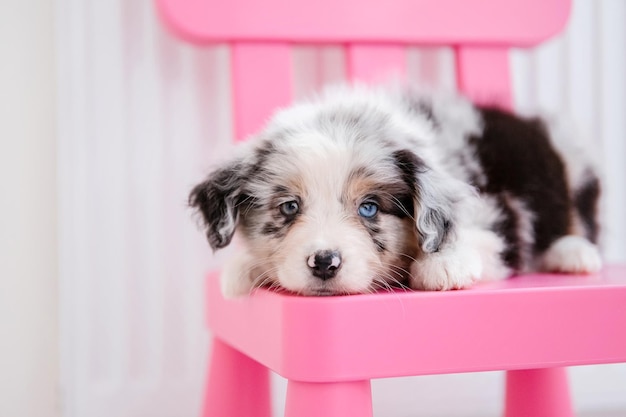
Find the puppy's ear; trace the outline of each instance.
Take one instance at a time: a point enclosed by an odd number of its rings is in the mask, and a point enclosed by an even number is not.
[[[236,228],[239,218],[239,209],[238,204],[241,200],[246,176],[244,164],[240,161],[236,161],[211,173],[205,181],[195,186],[189,196],[189,205],[197,210],[202,216],[206,230],[206,235],[211,248],[215,250],[225,247],[230,243]]]
[[[424,253],[430,253],[437,252],[452,238],[456,222],[455,205],[461,194],[465,194],[461,183],[453,178],[444,176],[431,168],[418,156],[411,150],[402,150],[394,153],[395,162],[401,170],[405,180],[414,192],[414,215],[421,248]]]
[[[455,220],[454,205],[455,197],[448,191],[450,191],[436,173],[428,171],[420,174],[417,182],[416,219],[416,225],[420,239],[420,243],[423,253],[429,253],[438,252],[447,242],[451,240],[456,224]]]

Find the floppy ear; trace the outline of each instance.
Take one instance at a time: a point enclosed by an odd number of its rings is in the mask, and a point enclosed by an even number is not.
[[[426,171],[418,175],[417,185],[416,216],[416,225],[420,239],[420,244],[424,253],[430,253],[437,252],[448,242],[452,239],[454,231],[456,225],[454,209],[456,196],[452,195],[450,188],[445,183],[445,179],[439,178],[437,174],[431,171]]]
[[[205,181],[194,187],[189,196],[189,205],[194,208],[202,215],[209,244],[214,251],[229,245],[235,231],[239,218],[239,209],[238,204],[241,200],[246,176],[244,166],[239,160],[211,173]]]
[[[437,252],[452,238],[456,222],[455,207],[456,203],[465,193],[459,181],[436,172],[412,151],[408,150],[402,150],[394,153],[396,162],[402,171],[405,180],[414,192],[414,215],[421,248],[424,253],[430,253]]]

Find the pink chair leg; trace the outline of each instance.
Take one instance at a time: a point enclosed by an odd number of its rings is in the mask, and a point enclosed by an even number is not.
[[[372,417],[373,413],[370,381],[323,383],[312,383],[293,381],[289,380],[288,384],[285,417]]]
[[[549,368],[543,369],[508,371],[506,377],[506,388],[505,417],[573,417],[573,414],[566,368]]]
[[[212,353],[209,364],[209,369],[202,416],[207,417],[271,417],[270,383],[268,370],[257,362],[244,355],[218,339],[214,339]]]

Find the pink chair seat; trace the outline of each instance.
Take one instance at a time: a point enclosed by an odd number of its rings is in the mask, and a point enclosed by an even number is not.
[[[304,297],[258,289],[252,297],[226,301],[220,294],[217,276],[213,273],[207,278],[208,323],[215,336],[288,379],[312,382],[347,381],[403,376],[498,370],[510,370],[618,362],[626,361],[626,266],[609,266],[600,274],[591,276],[537,275],[520,276],[501,281],[481,283],[468,290],[441,292],[401,291],[368,295],[325,297]]]
[[[226,300],[221,295],[217,272],[207,276],[208,324],[215,338],[204,416],[231,416],[270,417],[267,368],[289,379],[286,417],[309,417],[372,416],[370,379],[378,378],[499,370],[507,370],[505,417],[573,417],[564,366],[626,362],[626,266],[608,266],[599,274],[588,276],[549,275],[541,274],[521,276],[502,281],[481,283],[468,290],[444,292],[412,292],[400,291],[367,295],[315,298],[298,296],[259,289],[250,297]]]

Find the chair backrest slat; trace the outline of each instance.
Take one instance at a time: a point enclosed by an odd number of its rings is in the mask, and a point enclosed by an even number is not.
[[[237,141],[242,141],[259,129],[272,113],[277,108],[286,106],[292,99],[292,65],[291,46],[285,43],[235,43],[232,47],[232,57],[231,61],[233,81],[233,100],[235,137]]]
[[[509,50],[504,47],[486,47],[460,46],[455,49],[457,89],[477,103],[497,105],[501,107],[511,109],[513,105],[513,101],[509,60]]]

